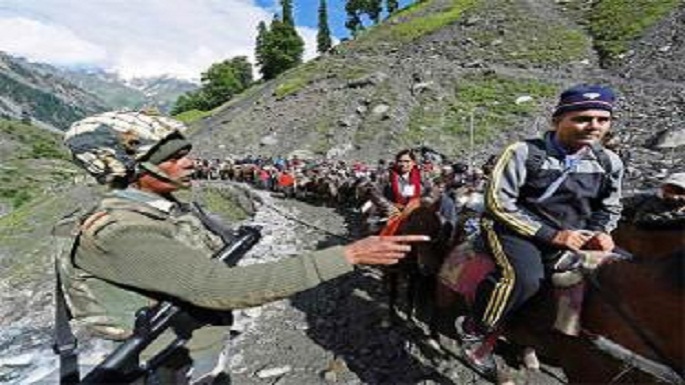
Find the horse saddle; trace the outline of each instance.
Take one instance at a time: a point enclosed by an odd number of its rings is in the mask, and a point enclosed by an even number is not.
[[[585,290],[584,275],[598,268],[603,264],[613,260],[626,258],[626,256],[612,252],[590,251],[563,251],[552,267],[552,276],[551,280],[557,304],[556,309],[557,314],[553,328],[566,335],[575,336],[579,335],[581,329],[580,318]],[[440,269],[438,276],[442,283],[462,296],[468,304],[474,304],[477,287],[496,267],[493,257],[475,245],[474,241],[470,240],[456,247],[446,259]]]

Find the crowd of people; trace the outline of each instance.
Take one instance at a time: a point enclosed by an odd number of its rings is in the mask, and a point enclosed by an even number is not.
[[[263,156],[227,157],[223,159],[195,159],[195,169],[194,178],[200,180],[228,180],[248,183],[256,188],[279,193],[285,198],[295,197],[309,201],[344,205],[348,203],[364,204],[354,200],[354,194],[340,194],[344,189],[353,187],[361,183],[373,183],[389,201],[393,201],[395,209],[400,209],[409,197],[426,195],[435,188],[441,189],[454,205],[458,200],[457,195],[466,191],[482,192],[486,183],[488,171],[492,168],[493,157],[480,167],[470,167],[465,163],[459,162],[451,163],[441,157],[431,156],[431,153],[405,149],[398,152],[394,159],[379,159],[375,164],[362,161],[351,161],[324,159],[275,156],[271,157]],[[397,175],[405,175],[406,181]]]

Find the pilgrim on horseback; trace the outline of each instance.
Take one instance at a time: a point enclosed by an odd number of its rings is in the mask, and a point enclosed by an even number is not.
[[[539,291],[542,283],[548,276],[547,266],[554,263],[564,251],[593,250],[611,251],[615,245],[610,233],[615,228],[621,213],[620,197],[624,166],[618,156],[600,144],[611,127],[615,97],[611,89],[597,85],[579,85],[562,92],[552,118],[552,129],[541,138],[517,142],[506,148],[493,167],[485,192],[485,212],[481,222],[482,236],[475,246],[493,257],[495,266],[476,287],[470,315],[456,324],[465,358],[476,368],[486,374],[495,374],[496,366],[491,353],[493,342],[491,337],[529,299]]]

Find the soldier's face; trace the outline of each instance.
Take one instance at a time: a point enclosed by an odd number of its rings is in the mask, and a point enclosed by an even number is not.
[[[158,178],[151,174],[145,174],[139,179],[138,184],[141,189],[151,191],[160,194],[170,193],[179,189],[190,187],[192,181],[192,177],[195,167],[195,160],[189,156],[189,150],[180,151],[171,158],[164,161],[157,166],[161,171],[165,173],[167,177],[176,183]]]
[[[612,117],[610,112],[602,110],[585,110],[568,112],[562,115],[555,120],[556,138],[566,148],[574,151],[591,144],[594,142],[599,142],[607,133],[611,125]]]

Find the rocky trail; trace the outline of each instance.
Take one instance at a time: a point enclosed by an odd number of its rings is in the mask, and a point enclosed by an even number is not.
[[[483,384],[488,383],[460,362],[456,355],[457,347],[450,343],[445,349],[424,335],[424,328],[405,322],[390,326],[387,320],[387,298],[377,270],[364,267],[350,274],[290,298],[249,309],[236,311],[235,335],[231,344],[231,370],[235,384]],[[309,205],[298,201],[275,199],[265,192],[257,191],[264,203],[248,222],[263,226],[261,242],[241,261],[241,265],[272,261],[343,242],[338,238],[303,224],[307,222],[336,234],[350,234],[350,218],[331,208]],[[57,360],[50,350],[52,327],[51,317],[41,317],[40,321],[0,328],[0,384],[56,384]],[[542,372],[526,382],[540,384],[557,384],[561,381],[553,374]],[[104,352],[86,342],[83,348],[86,352],[80,356],[92,362]],[[51,306],[40,313],[51,314]]]

